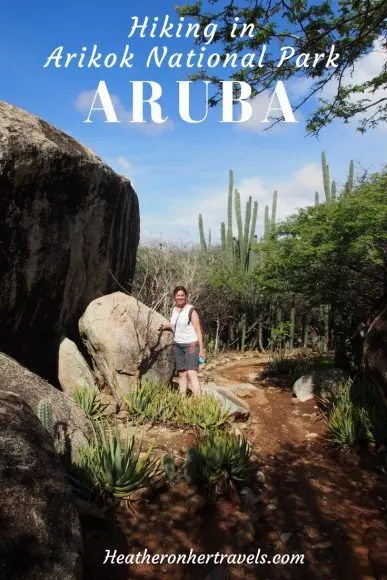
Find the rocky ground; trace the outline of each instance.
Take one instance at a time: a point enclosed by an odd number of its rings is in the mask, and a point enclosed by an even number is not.
[[[387,578],[387,476],[377,467],[381,457],[371,451],[344,455],[330,449],[323,437],[325,427],[314,401],[294,405],[290,383],[263,377],[267,359],[261,355],[235,355],[221,356],[203,371],[202,381],[229,387],[250,406],[251,414],[248,422],[232,424],[234,430],[245,434],[253,449],[254,479],[238,498],[220,499],[215,503],[206,502],[184,479],[152,493],[139,494],[129,507],[123,506],[114,512],[83,516],[85,552],[85,579],[118,580],[130,578],[206,579],[291,579],[295,578],[348,579]],[[259,548],[271,558],[276,554],[304,554],[304,565],[270,565],[266,564],[214,565],[139,564],[135,565],[103,564],[107,550],[125,554],[136,554],[146,548],[152,554],[189,553],[190,549],[202,554],[256,554]],[[187,449],[195,440],[195,432],[191,429],[173,430],[158,426],[132,428],[143,432],[145,443],[154,442],[156,454],[173,453],[178,461],[182,461]]]

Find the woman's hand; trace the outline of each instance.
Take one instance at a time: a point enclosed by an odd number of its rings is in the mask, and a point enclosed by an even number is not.
[[[199,357],[203,357],[201,358],[206,359],[206,354],[204,350],[205,349],[201,349],[199,352]]]

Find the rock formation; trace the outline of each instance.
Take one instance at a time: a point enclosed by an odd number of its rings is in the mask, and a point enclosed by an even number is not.
[[[63,440],[63,436],[71,440],[71,451],[74,460],[77,455],[76,451],[79,446],[85,445],[87,437],[93,435],[90,423],[85,414],[69,397],[35,374],[25,368],[12,358],[0,353],[0,396],[4,390],[19,395],[30,406],[33,412],[37,414],[39,402],[43,400],[49,400],[52,408],[55,438],[59,441]]]
[[[61,336],[74,337],[79,318],[89,303],[98,296],[117,290],[117,281],[126,288],[133,277],[139,234],[139,214],[137,197],[128,180],[116,174],[92,152],[69,136],[31,114],[0,101],[0,221],[2,225],[0,239],[0,349],[43,376],[52,379],[56,374],[55,362]]]
[[[147,307],[133,297],[121,292],[117,292],[94,300],[87,308],[79,323],[80,334],[93,363],[93,371],[101,383],[108,386],[115,392],[126,391],[133,385],[138,377],[167,381],[171,379],[174,368],[172,353],[172,332],[159,333],[158,328],[161,323],[167,322],[163,316]]]
[[[29,406],[18,395],[0,391],[0,578],[15,580],[31,578],[42,580],[76,580],[81,579],[82,538],[78,514],[74,505],[70,486],[60,461],[53,448],[52,440]]]

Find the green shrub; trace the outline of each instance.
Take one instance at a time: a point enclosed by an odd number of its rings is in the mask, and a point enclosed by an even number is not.
[[[378,405],[373,393],[372,385],[362,377],[341,384],[336,393],[331,393],[323,400],[319,400],[326,418],[328,439],[335,445],[344,450],[348,450],[362,444],[374,441],[379,444],[387,441],[387,425],[386,414]]]
[[[316,371],[323,370],[334,367],[334,362],[331,360],[323,357],[303,358],[287,358],[284,352],[277,352],[279,353],[274,353],[266,368],[265,373],[268,376],[285,376],[291,378],[292,381],[295,381],[302,376],[309,374]]]
[[[216,429],[226,425],[230,418],[229,413],[223,409],[219,401],[209,395],[204,395],[201,397],[181,397],[179,406],[176,411],[179,422],[188,425],[200,428],[206,430]]]
[[[103,405],[100,399],[98,390],[96,387],[84,386],[75,389],[73,395],[75,403],[81,408],[83,409],[87,416],[93,419],[100,419],[104,417],[105,411],[108,405]]]
[[[247,479],[249,475],[250,469],[249,463],[251,452],[246,439],[223,431],[216,430],[208,433],[199,439],[195,446],[188,450],[186,462],[186,472],[188,477],[199,486],[204,488],[210,493],[228,490],[234,484],[239,485],[244,483]]]
[[[150,459],[150,448],[146,453],[142,453],[142,443],[136,446],[135,437],[130,437],[128,429],[123,447],[118,429],[113,430],[109,427],[99,425],[97,431],[94,432],[94,437],[87,447],[79,449],[79,461],[70,474],[76,490],[82,495],[92,495],[96,493],[103,497],[110,496],[123,500],[128,499],[133,491],[141,487],[158,472],[158,462]]]
[[[143,381],[140,386],[125,395],[121,396],[131,416],[143,420],[180,425],[187,425],[207,429],[217,428],[226,424],[230,418],[228,412],[223,410],[219,401],[210,396],[197,397],[193,396],[185,396],[167,386],[150,381]]]
[[[172,422],[175,414],[175,410],[179,402],[179,393],[170,389],[167,385],[161,384],[148,380],[143,380],[140,385],[132,390],[127,394],[122,396],[122,400],[127,407],[130,415],[141,420],[151,420],[157,422],[161,422],[165,423]]]

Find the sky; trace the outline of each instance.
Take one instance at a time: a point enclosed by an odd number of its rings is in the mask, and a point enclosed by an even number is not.
[[[221,123],[221,107],[211,108],[205,121],[196,124],[186,123],[179,117],[177,81],[187,80],[194,68],[170,68],[163,63],[159,68],[153,62],[146,68],[147,57],[154,47],[167,47],[168,53],[197,51],[192,38],[161,38],[157,36],[166,15],[175,26],[179,23],[173,2],[148,0],[94,4],[89,0],[53,4],[43,1],[33,2],[3,0],[0,27],[0,99],[27,110],[67,133],[91,149],[119,174],[129,178],[139,198],[142,244],[154,238],[182,243],[198,241],[198,213],[202,214],[206,231],[211,228],[213,240],[219,239],[220,225],[227,217],[228,170],[232,168],[243,203],[250,196],[259,203],[257,234],[262,233],[265,204],[270,204],[274,189],[278,191],[277,221],[314,202],[315,190],[324,198],[321,167],[321,152],[326,151],[331,176],[339,185],[345,183],[350,159],[354,160],[356,173],[379,171],[387,161],[387,126],[382,126],[363,135],[356,131],[357,124],[336,122],[324,129],[317,138],[306,135],[305,120],[315,104],[311,102],[295,113],[296,123],[280,123],[267,132],[263,123],[270,101],[270,94],[260,95],[253,101],[253,118],[243,123]],[[133,107],[131,82],[140,80],[158,82],[162,90],[162,114],[169,119],[163,124],[152,123],[145,107],[146,123],[130,123]],[[130,68],[77,67],[75,57],[68,67],[54,65],[54,60],[47,60],[57,47],[63,46],[63,53],[84,54],[86,64],[95,44],[103,55],[114,52],[120,61],[126,45],[133,55]],[[104,80],[120,123],[107,123],[104,111],[92,111],[90,123],[85,123],[99,82]],[[363,57],[354,68],[352,82],[366,79],[380,70],[386,56],[376,44],[374,52]],[[192,118],[201,118],[205,112],[205,86],[195,85],[191,93]],[[304,81],[285,82],[289,101],[293,106],[308,88]],[[134,16],[141,22],[148,16],[148,33],[142,39],[137,31],[129,38]],[[156,24],[155,38],[149,38],[150,24]],[[328,86],[325,94],[332,94],[333,86]],[[217,52],[217,48],[207,47],[207,52]]]

